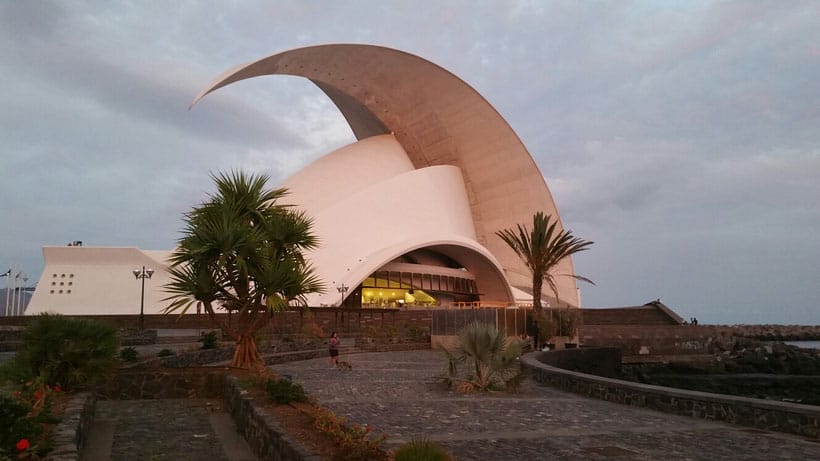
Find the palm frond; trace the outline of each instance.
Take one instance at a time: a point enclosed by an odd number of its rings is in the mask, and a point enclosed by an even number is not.
[[[541,285],[540,281],[546,282],[548,286],[555,296],[556,301],[559,300],[557,288],[552,272],[562,260],[578,252],[587,250],[594,242],[584,240],[573,236],[571,231],[561,229],[559,221],[540,211],[533,216],[532,230],[523,225],[519,224],[513,229],[504,229],[495,233],[515,252],[532,274],[534,292]],[[540,293],[533,293],[535,308],[540,311]],[[578,280],[591,282],[588,278],[572,275]]]

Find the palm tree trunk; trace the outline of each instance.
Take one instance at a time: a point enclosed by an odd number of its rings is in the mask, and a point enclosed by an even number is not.
[[[533,279],[532,284],[533,290],[533,307],[536,313],[540,314],[542,309],[541,300],[541,294],[542,290],[543,278],[542,274],[538,273],[539,274],[533,273]]]
[[[254,339],[252,335],[246,335],[240,337],[237,342],[237,345],[231,366],[234,367],[247,369],[251,369],[263,363],[262,357],[259,353]]]

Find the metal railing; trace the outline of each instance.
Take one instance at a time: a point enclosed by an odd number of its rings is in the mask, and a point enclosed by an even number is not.
[[[432,312],[432,319],[431,334],[441,336],[454,336],[468,324],[475,321],[492,324],[500,331],[505,332],[507,336],[519,336],[526,335],[526,320],[527,310],[511,307],[483,307],[485,308],[437,310]]]

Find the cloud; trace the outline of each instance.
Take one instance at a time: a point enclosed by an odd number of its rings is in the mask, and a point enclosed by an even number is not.
[[[786,321],[819,323],[816,307],[820,216],[814,203],[820,175],[820,85],[818,6],[813,2],[618,3],[550,2],[448,2],[421,8],[412,3],[359,2],[355,3],[243,2],[207,6],[189,0],[168,3],[54,2],[0,2],[0,79],[5,87],[0,99],[1,172],[0,265],[21,261],[32,273],[42,266],[39,246],[79,239],[92,244],[169,248],[176,237],[182,213],[203,199],[211,186],[208,172],[238,168],[269,174],[276,183],[326,152],[353,141],[350,130],[330,101],[309,81],[281,76],[244,81],[213,93],[189,112],[187,106],[198,91],[228,68],[287,49],[323,43],[372,43],[409,51],[442,66],[474,86],[505,117],[532,154],[553,193],[564,223],[579,235],[597,243],[575,259],[577,271],[596,280],[596,286],[582,286],[586,305],[635,305],[661,296],[668,304],[705,321]]]

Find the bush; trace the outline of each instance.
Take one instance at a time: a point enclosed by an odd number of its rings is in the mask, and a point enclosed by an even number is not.
[[[267,381],[266,386],[266,390],[271,399],[280,404],[285,404],[293,402],[303,402],[307,401],[307,397],[302,386],[285,379],[277,379]]]
[[[45,385],[54,386],[58,385],[66,389],[87,384],[101,378],[111,371],[115,365],[118,340],[114,329],[95,320],[69,318],[54,314],[44,314],[32,319],[23,335],[23,345],[13,360],[14,363],[3,368],[16,378],[25,380],[36,378]]]
[[[438,444],[424,438],[413,438],[411,441],[401,445],[393,453],[393,459],[396,461],[449,461],[452,459],[446,451]]]
[[[138,359],[138,353],[136,349],[132,347],[126,347],[121,349],[120,353],[120,357],[123,361],[128,362],[136,362]]]
[[[314,427],[318,430],[332,439],[338,446],[337,451],[333,457],[333,461],[385,461],[389,459],[388,454],[379,447],[386,440],[386,435],[373,436],[370,425],[347,424],[345,418],[341,418],[331,411],[317,407],[313,413]]]
[[[215,331],[210,331],[210,332],[202,334],[198,342],[202,342],[202,349],[218,349],[218,333]]]
[[[27,417],[32,408],[22,402],[2,395],[0,395],[0,432],[0,456],[4,453],[16,453],[15,445],[22,439],[33,439],[40,435],[42,429],[39,423],[32,419]]]
[[[14,391],[11,398],[6,395],[0,395],[0,460],[10,460],[13,456],[18,459],[39,459],[52,449],[53,444],[44,428],[47,425],[52,425],[57,423],[61,420],[53,416],[51,409],[52,398],[55,393],[61,392],[59,386],[53,388],[43,383],[39,379],[26,383],[21,390]]]
[[[158,358],[159,357],[165,357],[172,356],[176,355],[176,353],[169,349],[165,348],[161,350],[157,353]]]
[[[466,390],[463,383],[467,383],[477,390],[497,390],[504,389],[516,391],[523,379],[518,358],[522,353],[523,343],[516,339],[508,340],[505,334],[496,329],[494,325],[480,322],[472,322],[459,331],[457,349],[453,352],[443,350],[447,359],[448,372],[444,379],[448,384],[462,391]],[[467,363],[468,373],[465,379],[459,375],[458,366],[463,363]]]

